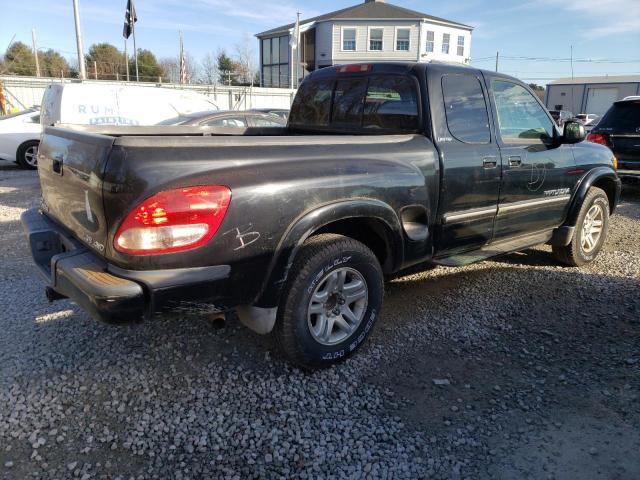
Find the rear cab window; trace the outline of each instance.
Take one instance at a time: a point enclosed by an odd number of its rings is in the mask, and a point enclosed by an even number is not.
[[[421,121],[418,82],[412,75],[403,74],[337,75],[329,78],[308,79],[301,85],[291,110],[289,125],[292,129],[332,131],[339,133],[367,133],[371,134],[400,133],[419,133],[421,129]]]

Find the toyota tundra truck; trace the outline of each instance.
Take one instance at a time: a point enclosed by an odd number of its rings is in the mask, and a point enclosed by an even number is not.
[[[96,319],[116,324],[141,321],[165,310],[206,307],[219,312],[236,312],[242,322],[261,334],[272,332],[287,358],[306,368],[328,366],[346,359],[361,347],[381,314],[385,279],[428,265],[460,266],[545,243],[551,245],[554,258],[575,267],[592,262],[602,248],[621,191],[613,154],[607,147],[585,141],[584,126],[567,120],[562,131],[529,87],[513,77],[467,67],[433,63],[378,63],[335,66],[318,70],[305,78],[295,97],[287,127],[236,129],[213,127],[132,127],[55,125],[44,128],[37,160],[43,198],[41,208],[26,211],[22,217],[34,260],[45,281],[49,300],[69,297]]]

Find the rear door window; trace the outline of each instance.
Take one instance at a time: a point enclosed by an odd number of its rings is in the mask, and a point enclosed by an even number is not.
[[[404,76],[392,76],[374,75],[369,78],[369,83],[365,100],[362,127],[366,129],[381,129],[413,132],[419,130],[419,118],[418,97],[416,83],[412,78]]]
[[[442,78],[442,85],[447,123],[451,134],[457,139],[465,143],[480,143],[485,144],[490,142],[490,130],[487,106],[481,84],[477,77],[469,75],[447,75]]]

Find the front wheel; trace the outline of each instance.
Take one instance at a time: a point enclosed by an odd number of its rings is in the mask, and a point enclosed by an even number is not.
[[[575,233],[570,244],[566,246],[553,247],[553,256],[561,262],[571,266],[581,266],[591,262],[595,259],[602,248],[608,234],[610,206],[606,193],[601,188],[591,187],[581,207],[577,220]]]
[[[377,258],[369,248],[354,239],[334,234],[323,234],[312,238],[304,244],[292,267],[279,309],[274,333],[278,343],[287,357],[295,363],[305,368],[314,368],[328,366],[344,360],[354,353],[366,339],[377,319],[382,305],[384,291],[382,270]]]

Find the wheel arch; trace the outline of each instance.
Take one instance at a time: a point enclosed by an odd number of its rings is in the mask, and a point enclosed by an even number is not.
[[[601,188],[607,195],[610,207],[610,214],[614,213],[620,197],[621,183],[612,167],[598,167],[587,173],[580,183],[570,204],[565,225],[570,226],[575,226],[580,210],[590,188],[593,187]]]
[[[290,268],[304,242],[313,236],[325,233],[336,233],[358,240],[370,248],[379,260],[385,273],[393,271],[402,263],[404,246],[401,223],[392,207],[381,201],[370,199],[359,199],[335,202],[318,207],[297,218],[287,230],[279,244],[267,276],[255,305],[262,307],[275,307],[279,302],[281,292],[287,280]]]

